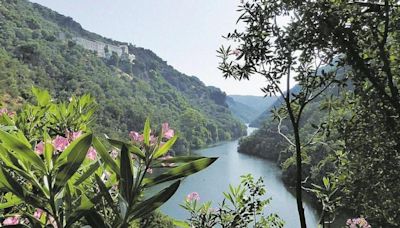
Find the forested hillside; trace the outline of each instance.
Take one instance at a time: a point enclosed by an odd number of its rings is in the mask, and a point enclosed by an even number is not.
[[[146,117],[150,116],[153,122],[157,124],[166,121],[180,132],[181,136],[175,148],[178,151],[186,151],[192,148],[198,148],[222,140],[227,140],[245,135],[245,126],[233,118],[226,103],[226,95],[220,89],[205,86],[198,78],[185,75],[177,71],[151,51],[133,45],[111,40],[85,30],[75,21],[37,4],[32,4],[25,0],[0,0],[0,81],[1,85],[0,92],[4,105],[12,109],[23,104],[27,100],[31,99],[30,89],[33,85],[50,90],[51,94],[57,99],[66,99],[74,95],[89,93],[95,97],[98,104],[95,129],[112,136],[126,136],[131,129],[141,129]],[[110,58],[99,58],[95,52],[87,50],[72,40],[77,37],[116,46],[127,45],[129,54],[137,56],[133,63],[113,53]]]

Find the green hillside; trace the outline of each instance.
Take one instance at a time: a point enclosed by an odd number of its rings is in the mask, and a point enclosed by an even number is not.
[[[53,96],[58,99],[67,99],[74,94],[79,95],[86,93],[92,94],[98,103],[97,122],[94,128],[111,136],[126,136],[131,129],[141,129],[146,116],[150,116],[152,121],[156,124],[166,121],[181,133],[181,138],[176,147],[176,151],[185,151],[219,141],[237,138],[245,134],[245,126],[233,118],[226,103],[226,94],[216,88],[206,86],[197,78],[188,76],[177,71],[151,51],[129,44],[108,39],[87,31],[71,19],[42,6],[23,0],[0,0],[0,92],[3,103],[13,109],[15,105],[20,105],[31,98],[30,89],[33,85],[50,90]],[[108,58],[99,57],[97,52],[86,49],[75,41],[77,38],[87,40],[91,42],[100,42],[111,47],[124,45],[128,48],[127,53],[136,57],[133,63],[126,57],[110,51]]]

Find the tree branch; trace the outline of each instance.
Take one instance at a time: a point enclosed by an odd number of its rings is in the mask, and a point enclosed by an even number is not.
[[[278,133],[291,145],[295,147],[295,145],[286,135],[281,132],[281,126],[284,119],[283,117],[282,119],[282,117],[278,115],[279,120],[278,129]]]

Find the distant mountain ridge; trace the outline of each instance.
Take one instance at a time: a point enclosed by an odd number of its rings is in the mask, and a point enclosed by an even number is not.
[[[85,30],[74,20],[40,5],[23,0],[3,0],[0,5],[0,84],[0,98],[10,107],[16,104],[13,100],[25,101],[31,98],[30,90],[32,85],[48,89],[56,99],[67,99],[73,94],[91,93],[100,105],[96,116],[98,124],[94,128],[99,132],[114,136],[127,137],[129,131],[142,129],[145,118],[150,115],[154,126],[166,121],[180,133],[180,139],[176,144],[176,151],[182,152],[216,142],[240,137],[245,134],[245,126],[233,117],[226,102],[226,94],[218,88],[207,86],[197,78],[180,73],[151,51],[125,42],[115,41]],[[100,43],[110,49],[101,53],[84,45],[87,40]]]
[[[268,120],[271,115],[271,111],[275,108],[279,108],[282,104],[284,101],[281,95],[278,99],[278,97],[274,97],[273,103],[269,105],[267,109],[266,109],[258,116],[250,122],[249,126],[252,127],[258,128],[261,127],[264,122]],[[299,85],[295,85],[290,91],[292,92],[290,93],[295,93],[299,92],[301,88],[300,87]]]
[[[256,119],[259,115],[269,109],[269,108],[275,101],[278,97],[264,97],[260,96],[240,95],[229,95],[227,101],[229,107],[234,116],[240,120],[245,123],[250,123]]]

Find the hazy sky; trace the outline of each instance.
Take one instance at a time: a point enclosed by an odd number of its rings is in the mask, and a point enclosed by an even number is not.
[[[186,74],[198,76],[206,85],[212,85],[220,88],[228,94],[263,95],[259,88],[266,82],[261,78],[238,82],[233,79],[224,79],[217,68],[219,60],[216,56],[216,51],[225,40],[221,37],[232,31],[236,26],[238,0],[30,0],[48,7],[60,13],[71,17],[82,25],[85,29],[116,40],[126,42],[152,50],[176,69]]]

